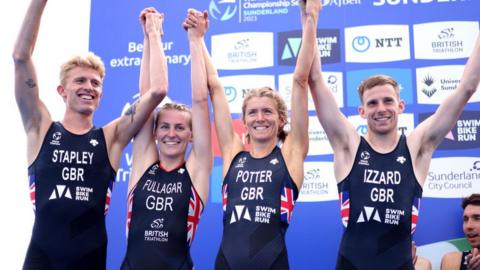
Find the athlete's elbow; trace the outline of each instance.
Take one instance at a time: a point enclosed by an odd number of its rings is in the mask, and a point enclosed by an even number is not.
[[[168,91],[168,84],[165,83],[158,87],[153,88],[150,90],[152,97],[156,100],[163,100],[163,98],[167,95]]]
[[[29,53],[15,49],[12,55],[13,60],[15,64],[19,64],[26,63],[27,61],[31,60],[31,56]]]

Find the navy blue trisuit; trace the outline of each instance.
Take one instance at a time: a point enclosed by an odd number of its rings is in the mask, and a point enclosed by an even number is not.
[[[22,269],[106,269],[106,257],[107,237],[105,223],[105,215],[108,209],[110,201],[110,196],[116,174],[109,161],[103,129],[94,128],[82,135],[73,134],[68,131],[58,122],[54,122],[47,131],[39,153],[35,160],[28,169],[30,188],[30,197],[35,210],[35,219],[31,239]]]
[[[289,173],[279,147],[275,147],[270,154],[262,158],[254,158],[247,152],[240,152],[235,156],[225,177],[222,189],[224,216],[223,221],[224,226],[221,244],[216,260],[215,269],[220,270],[230,269],[235,270],[246,270],[289,269],[288,258],[285,242],[285,236],[293,211],[294,204],[298,196],[298,190]]]
[[[193,269],[193,263],[190,254],[190,247],[193,241],[204,205],[193,185],[189,174],[184,163],[179,168],[167,171],[157,161],[146,170],[130,193],[128,199],[128,215],[127,219],[128,237],[127,251],[121,267],[122,270],[189,270]]]
[[[348,176],[338,184],[341,206],[341,214],[343,223],[346,227],[340,245],[336,269],[357,269],[361,270],[378,269],[414,269],[411,250],[412,244],[412,235],[416,226],[422,189],[414,174],[411,157],[407,145],[405,136],[402,134],[395,149],[389,153],[382,154],[375,151],[362,136],[352,169]]]
[[[472,252],[470,251],[463,251],[461,257],[461,261],[459,270],[467,270],[467,256]]]

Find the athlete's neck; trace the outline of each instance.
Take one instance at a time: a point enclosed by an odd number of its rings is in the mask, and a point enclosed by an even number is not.
[[[364,137],[370,145],[376,152],[381,153],[388,153],[394,150],[398,143],[400,136],[400,135],[395,129],[395,132],[393,132],[386,134],[376,134],[369,132]]]
[[[87,115],[85,115],[77,113],[68,113],[66,112],[63,119],[62,119],[61,123],[65,129],[74,134],[80,135],[83,134],[87,133],[93,126],[93,114]]]
[[[180,167],[185,163],[184,156],[184,155],[177,157],[171,157],[163,156],[159,155],[160,162],[160,166],[166,171],[171,171],[176,169]]]
[[[268,142],[258,142],[252,141],[252,146],[250,150],[250,155],[255,158],[262,158],[266,156],[271,153],[277,144],[278,140],[276,139],[277,140],[272,140]]]

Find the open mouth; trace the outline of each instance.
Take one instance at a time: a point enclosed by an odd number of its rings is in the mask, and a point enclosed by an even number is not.
[[[377,121],[386,121],[391,119],[391,116],[382,116],[380,117],[375,117],[374,120]]]
[[[176,145],[180,143],[181,142],[175,141],[162,141],[163,144],[170,145]]]
[[[83,100],[93,100],[95,97],[93,95],[87,94],[81,93],[83,94],[78,94],[79,97]]]
[[[268,126],[257,126],[253,128],[256,130],[264,130],[268,129]]]
[[[477,233],[467,233],[466,236],[468,239],[473,239],[479,236],[479,234]]]

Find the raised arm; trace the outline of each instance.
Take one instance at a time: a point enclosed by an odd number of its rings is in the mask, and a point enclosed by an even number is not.
[[[282,149],[288,169],[293,179],[297,185],[297,187],[301,187],[303,183],[303,162],[307,154],[309,142],[308,131],[308,81],[309,75],[313,61],[312,55],[315,55],[315,50],[318,16],[321,9],[321,2],[318,0],[301,0],[300,7],[302,26],[302,41],[295,68],[293,78],[291,108],[291,130],[285,141]]]
[[[213,162],[213,157],[211,143],[211,137],[210,120],[208,104],[208,96],[207,77],[205,63],[203,57],[204,35],[207,30],[208,24],[208,20],[207,15],[189,8],[188,15],[193,16],[197,19],[197,26],[188,28],[188,36],[191,59],[191,80],[192,102],[192,121],[193,143],[192,151],[189,156],[186,165],[192,177],[192,181],[203,202],[207,201],[209,189],[209,178]]]
[[[202,44],[203,55],[207,76],[207,82],[210,93],[214,116],[214,120],[219,146],[222,154],[223,162],[223,175],[224,177],[235,155],[243,149],[243,144],[238,135],[234,132],[233,123],[224,89],[219,79],[218,73],[212,62],[205,44],[203,41]],[[183,27],[194,27],[196,23],[193,17],[189,16],[185,22]],[[207,16],[206,12],[204,12],[204,16]]]
[[[143,62],[144,66],[141,68],[140,83],[141,96],[127,111],[124,115],[108,124],[105,128],[105,132],[109,145],[109,156],[113,165],[118,167],[120,155],[124,148],[145,123],[150,116],[152,112],[167,94],[168,84],[168,79],[167,66],[163,49],[162,42],[163,28],[162,30],[163,19],[163,15],[156,12],[146,12],[146,18],[145,31],[148,37],[149,57],[148,65],[149,67],[149,74],[144,76],[144,73],[147,62]],[[146,83],[148,77],[149,87]]]
[[[473,50],[465,66],[459,85],[456,90],[443,100],[434,114],[418,125],[414,131],[409,136],[407,141],[412,156],[415,172],[418,180],[422,185],[425,180],[428,169],[433,152],[447,134],[454,126],[470,97],[475,93],[480,81],[480,37],[478,36]]]
[[[156,52],[151,52],[151,48],[158,47],[157,45],[150,46],[150,43],[158,43],[159,38],[162,34],[161,29],[163,18],[163,14],[158,14],[154,8],[146,8],[140,14],[140,23],[144,32],[144,49],[142,57],[142,62],[140,70],[140,76],[139,83],[141,99],[143,95],[147,94],[150,88],[168,88],[168,81],[167,66],[165,57],[162,53]],[[158,160],[158,154],[155,142],[153,129],[154,123],[153,113],[151,113],[148,119],[143,125],[139,132],[135,135],[132,153],[133,158],[132,171],[129,182],[129,192],[133,188],[148,167]]]
[[[27,159],[29,164],[31,164],[40,150],[41,143],[52,121],[49,113],[46,107],[39,97],[39,91],[36,73],[34,64],[32,60],[32,56],[40,26],[41,17],[47,1],[45,0],[32,0],[27,11],[14,47],[13,56],[15,71],[15,96],[27,137]]]
[[[335,174],[337,181],[343,180],[347,175],[352,165],[359,142],[360,138],[353,125],[347,119],[339,109],[334,97],[324,80],[322,75],[321,62],[317,44],[315,42],[315,56],[309,76],[309,84],[317,115],[320,122],[327,135],[329,141],[334,152],[334,164]]]

